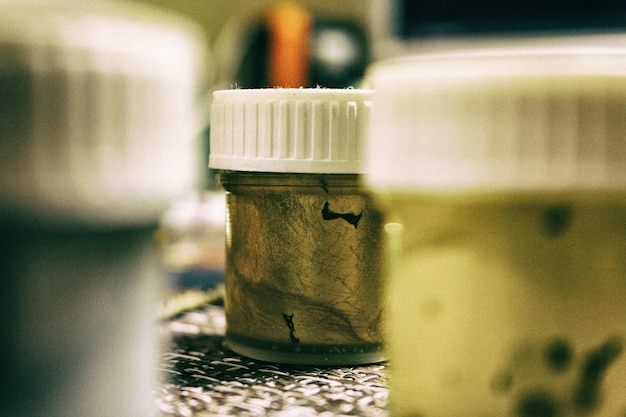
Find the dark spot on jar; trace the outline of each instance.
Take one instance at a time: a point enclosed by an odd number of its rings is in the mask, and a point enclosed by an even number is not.
[[[558,237],[566,233],[572,222],[572,210],[571,206],[563,204],[559,204],[550,207],[546,209],[543,215],[541,227],[544,234],[551,238]]]
[[[330,209],[329,202],[326,202],[322,210],[322,219],[329,221],[338,219],[342,219],[351,224],[356,229],[362,216],[362,212],[358,214],[352,213],[341,213],[335,212]]]
[[[561,408],[557,400],[550,393],[543,391],[534,391],[523,394],[520,398],[517,404],[517,417],[558,417],[561,413]]]
[[[320,185],[321,187],[325,192],[327,195],[329,192],[329,190],[327,182],[323,179],[320,180]]]
[[[572,362],[574,354],[570,344],[568,341],[562,338],[558,338],[548,343],[544,352],[544,359],[547,367],[556,372],[566,371]]]
[[[295,332],[295,326],[293,321],[294,317],[294,314],[289,315],[285,313],[281,313],[286,324],[289,330],[289,335],[290,339],[293,344],[297,344],[301,341],[296,337]]]
[[[579,382],[574,394],[574,403],[579,410],[593,410],[600,404],[602,383],[604,377],[611,364],[613,364],[621,354],[623,349],[623,340],[619,337],[613,336],[602,345],[588,353],[583,362]]]

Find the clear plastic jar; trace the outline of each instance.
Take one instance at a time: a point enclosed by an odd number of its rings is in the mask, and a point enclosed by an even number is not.
[[[370,92],[357,90],[292,89],[234,90],[214,94],[210,166],[221,170],[220,180],[227,192],[227,248],[225,306],[227,324],[226,345],[238,353],[261,360],[293,364],[328,365],[368,363],[382,360],[380,253],[381,216],[361,183],[361,144],[367,131]],[[247,145],[262,150],[263,141],[284,144],[296,154],[299,144],[309,143],[308,150],[293,158],[287,153],[264,157],[261,152],[245,158],[244,153],[225,153],[224,141],[237,140],[223,128],[238,125],[251,129],[240,133],[239,140],[254,137]],[[239,113],[231,109],[250,106],[255,110]],[[293,129],[299,120],[303,121],[300,129]],[[319,148],[325,144],[329,152]]]
[[[156,315],[165,279],[155,243],[155,233],[160,215],[174,199],[190,192],[194,183],[194,134],[200,129],[197,105],[206,47],[201,29],[191,21],[150,6],[113,1],[39,1],[5,0],[0,7],[0,213],[0,275],[3,285],[0,295],[0,416],[65,417],[154,416],[153,386],[157,380],[156,363],[161,349]]]
[[[390,364],[390,407],[396,416],[606,416],[623,415],[626,410],[626,356],[623,352],[626,335],[626,168],[623,113],[626,106],[626,74],[621,70],[626,62],[624,50],[530,47],[443,54],[382,63],[370,69],[368,81],[376,91],[373,102],[377,111],[372,123],[372,136],[388,140],[370,142],[367,181],[385,212],[385,238],[388,243],[386,343]]]

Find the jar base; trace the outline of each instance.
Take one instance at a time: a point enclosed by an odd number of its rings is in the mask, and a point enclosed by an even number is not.
[[[240,355],[257,360],[292,365],[329,366],[362,365],[382,362],[386,360],[381,343],[345,344],[322,344],[284,343],[258,340],[227,332],[224,345],[229,349]]]

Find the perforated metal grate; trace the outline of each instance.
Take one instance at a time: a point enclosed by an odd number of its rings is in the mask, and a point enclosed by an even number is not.
[[[168,323],[168,331],[172,336],[171,344],[161,357],[160,370],[163,376],[163,381],[155,393],[157,416],[278,416],[282,417],[335,416],[388,416],[387,407],[388,390],[386,386],[387,372],[385,364],[350,367],[327,368],[278,365],[244,358],[223,347],[224,316],[222,308],[214,306],[208,306],[200,310],[188,313]]]

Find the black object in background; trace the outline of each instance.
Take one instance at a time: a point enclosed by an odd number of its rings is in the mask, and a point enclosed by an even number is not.
[[[404,38],[409,38],[452,35],[502,33],[607,30],[615,30],[626,29],[626,2],[609,0],[577,1],[547,0],[525,0],[521,2],[502,0],[439,0],[435,1],[415,0],[397,0],[398,9],[398,35]]]

